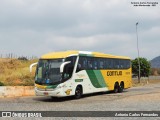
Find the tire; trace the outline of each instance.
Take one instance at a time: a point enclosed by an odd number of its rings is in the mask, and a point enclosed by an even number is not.
[[[80,99],[82,96],[82,88],[79,86],[78,85],[75,91],[75,97],[76,99]]]
[[[124,83],[122,82],[121,81],[118,92],[123,92],[124,88]]]
[[[118,93],[119,89],[119,84],[116,82],[114,86],[114,93]]]
[[[53,100],[57,99],[57,97],[50,96],[52,97],[49,97]]]

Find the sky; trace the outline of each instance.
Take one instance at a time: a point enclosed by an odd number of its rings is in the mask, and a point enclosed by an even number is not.
[[[39,57],[44,54],[50,52],[57,51],[72,50],[93,51],[116,55],[127,56],[134,60],[138,55],[137,48],[136,23],[138,22],[137,28],[138,38],[138,42],[140,57],[144,57],[150,60],[155,57],[160,56],[160,0],[0,0],[0,54],[4,55],[10,53],[20,55],[29,56],[33,55]],[[156,2],[157,2],[156,6],[133,6],[136,5],[140,5],[140,2],[149,2],[151,3],[146,3],[152,5],[151,2]]]

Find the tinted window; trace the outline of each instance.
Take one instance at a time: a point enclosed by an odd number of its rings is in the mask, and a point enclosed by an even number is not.
[[[65,60],[65,62],[69,61],[71,62],[64,67],[63,78],[65,80],[71,78],[73,71],[76,60],[77,57],[75,56],[70,56],[72,57],[67,57]]]
[[[91,57],[85,56],[81,56],[80,55],[78,64],[77,68],[77,72],[81,70],[90,70],[105,69],[126,69],[130,68],[130,60],[120,59],[105,58]]]

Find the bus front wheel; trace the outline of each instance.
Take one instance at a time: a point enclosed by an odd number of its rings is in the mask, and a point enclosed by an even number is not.
[[[82,87],[78,86],[77,87],[75,91],[75,98],[78,99],[82,97]]]

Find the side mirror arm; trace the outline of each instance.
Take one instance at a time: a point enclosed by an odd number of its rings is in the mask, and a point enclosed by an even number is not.
[[[38,62],[31,64],[30,67],[30,72],[32,72],[32,67],[38,64]]]
[[[66,62],[65,62],[61,64],[60,69],[60,73],[63,73],[64,67],[66,65],[72,62],[70,61]]]

